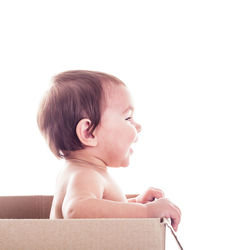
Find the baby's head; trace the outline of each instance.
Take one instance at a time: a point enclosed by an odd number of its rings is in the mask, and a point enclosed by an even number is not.
[[[99,72],[78,70],[64,72],[57,75],[53,78],[52,86],[47,92],[42,101],[38,114],[38,125],[40,130],[46,139],[52,152],[59,158],[68,158],[72,152],[89,148],[96,150],[108,165],[115,165],[119,164],[128,165],[128,162],[124,163],[120,162],[114,153],[122,147],[119,158],[122,154],[126,154],[128,150],[131,151],[129,147],[132,143],[136,141],[137,135],[141,128],[139,124],[135,123],[132,117],[133,105],[128,91],[124,83],[114,76]]]

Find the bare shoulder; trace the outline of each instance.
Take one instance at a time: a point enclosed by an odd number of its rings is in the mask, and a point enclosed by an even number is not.
[[[69,167],[71,168],[67,169],[68,179],[66,189],[66,198],[72,199],[81,197],[82,198],[95,198],[102,199],[106,180],[103,174],[99,172],[94,169],[82,167]]]
[[[100,173],[99,172],[89,168],[73,166],[65,166],[58,175],[56,183],[56,190],[52,204],[50,218],[54,219],[57,218],[63,218],[63,210],[72,202],[81,199],[95,198],[102,199],[104,191],[106,185],[106,181],[105,176]]]
[[[104,194],[105,186],[105,179],[103,175],[99,172],[93,169],[83,167],[71,166],[66,171],[64,174],[68,176],[66,183],[65,190],[65,194],[64,198],[62,202],[62,217],[65,218],[65,214],[73,207],[81,201],[89,199],[102,199]]]

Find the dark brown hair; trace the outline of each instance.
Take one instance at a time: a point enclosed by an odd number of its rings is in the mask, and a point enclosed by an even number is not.
[[[39,108],[37,120],[39,129],[46,139],[52,152],[59,158],[66,158],[70,151],[73,151],[85,148],[78,138],[76,132],[76,127],[79,121],[84,118],[88,118],[91,122],[88,132],[91,134],[99,124],[103,106],[105,102],[105,96],[104,91],[109,83],[120,84],[124,84],[117,78],[111,75],[99,72],[80,70],[62,72],[55,76],[52,81],[52,85],[43,98]]]

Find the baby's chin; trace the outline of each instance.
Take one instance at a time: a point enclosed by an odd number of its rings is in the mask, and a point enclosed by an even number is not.
[[[119,163],[114,163],[109,165],[109,167],[115,167],[113,168],[124,167],[122,168],[128,167],[130,162],[129,161],[129,157],[125,159]]]
[[[122,167],[128,167],[130,162],[130,157],[133,152],[133,150],[131,147],[129,150],[128,156],[122,161],[121,166]]]
[[[118,164],[119,163],[115,164],[111,164],[107,166],[115,168],[123,167],[124,168],[129,166],[129,161],[123,161],[122,163]]]
[[[130,163],[130,159],[132,152],[133,154],[133,150],[134,149],[130,148],[129,149],[127,152],[126,157],[122,160],[118,160],[115,162],[110,163],[108,166],[111,167],[128,167]]]

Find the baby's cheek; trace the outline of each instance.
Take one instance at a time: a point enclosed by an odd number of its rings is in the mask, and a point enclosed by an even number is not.
[[[123,151],[127,151],[133,142],[135,141],[136,137],[136,131],[134,131],[134,130],[130,128],[131,129],[127,129],[127,131],[123,131],[123,133],[120,133],[115,139],[116,141],[118,137],[119,148]]]

